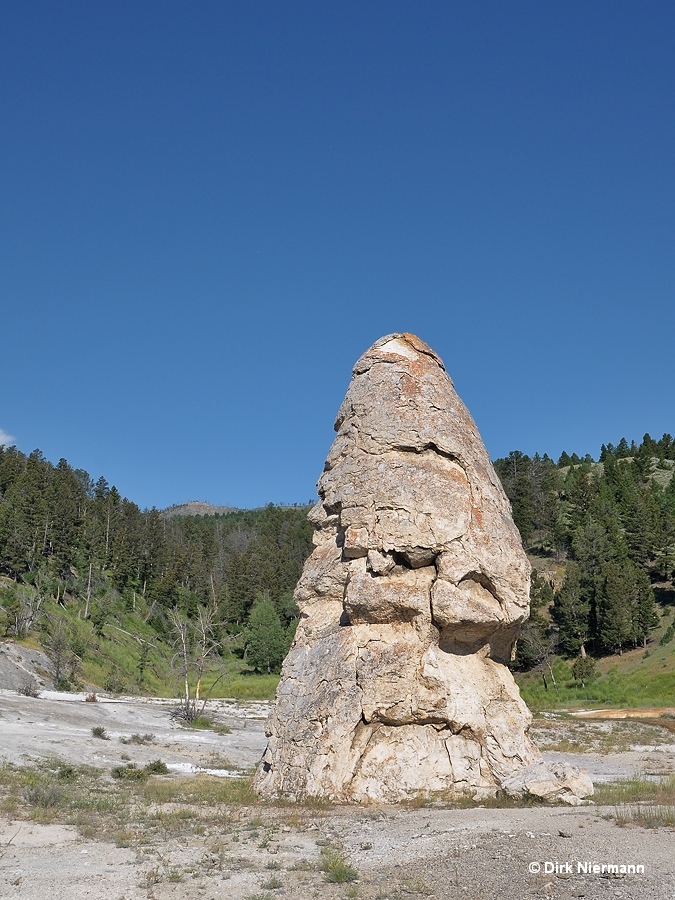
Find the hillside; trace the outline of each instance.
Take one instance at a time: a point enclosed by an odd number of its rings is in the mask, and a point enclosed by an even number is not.
[[[142,511],[102,478],[95,481],[85,471],[72,469],[64,459],[54,466],[37,451],[27,456],[13,447],[0,449],[0,635],[46,648],[52,659],[51,679],[64,685],[82,682],[110,689],[165,694],[174,690],[171,662],[181,638],[178,618],[188,623],[191,644],[198,643],[199,622],[208,617],[209,664],[224,660],[231,671],[219,684],[220,691],[237,672],[249,670],[267,678],[278,669],[293,635],[297,614],[292,598],[293,590],[311,547],[311,529],[306,517],[307,507],[265,507],[261,509],[216,511],[210,514],[165,516],[155,509]]]
[[[162,515],[166,518],[170,518],[178,516],[194,516],[196,515],[209,516],[226,514],[235,510],[237,508],[226,506],[216,506],[207,502],[195,500],[180,504],[175,504],[163,510]]]
[[[190,678],[196,680],[195,662],[202,647],[204,686],[216,681],[217,695],[269,696],[298,619],[291,595],[312,545],[306,506],[238,510],[194,500],[162,511],[141,509],[101,478],[96,481],[64,460],[53,466],[38,450],[27,456],[13,447],[0,449],[0,636],[48,655],[40,676],[47,683],[166,695],[176,691],[182,667],[175,654],[183,633],[189,636]],[[659,702],[673,687],[675,632],[672,615],[675,604],[675,441],[667,434],[658,442],[646,435],[641,444],[603,445],[598,461],[564,453],[556,463],[546,456],[529,457],[518,450],[495,462],[533,567],[532,615],[522,634],[515,663],[528,701],[536,705],[561,702]]]

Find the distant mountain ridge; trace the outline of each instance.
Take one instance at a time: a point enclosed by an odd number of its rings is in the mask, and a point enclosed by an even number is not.
[[[203,501],[194,500],[181,504],[175,504],[162,511],[162,515],[168,518],[179,516],[207,516],[230,513],[237,510],[237,507],[223,506],[216,506],[210,503]]]
[[[258,507],[250,509],[226,506],[216,506],[208,502],[195,500],[180,504],[175,504],[160,511],[162,516],[169,518],[181,516],[212,516],[231,513],[245,513],[263,509],[266,507]],[[273,506],[280,509],[309,508],[316,502],[311,500],[306,503],[287,503],[267,504],[267,506]]]

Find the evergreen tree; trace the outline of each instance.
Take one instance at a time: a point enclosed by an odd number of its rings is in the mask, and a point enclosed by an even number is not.
[[[562,587],[555,593],[551,614],[559,630],[559,646],[562,652],[569,657],[573,657],[585,651],[585,646],[591,635],[591,626],[590,615],[593,596],[592,586],[583,583],[581,571],[579,565],[573,561],[568,564],[566,575]]]
[[[256,671],[263,673],[278,672],[289,647],[287,635],[284,630],[275,606],[269,598],[264,595],[259,595],[252,607],[247,627],[244,633],[244,642],[247,663]]]
[[[610,561],[603,564],[601,571],[602,582],[597,599],[597,634],[602,647],[615,653],[621,653],[624,646],[633,635],[632,602],[630,583],[627,574],[626,565],[615,561]]]

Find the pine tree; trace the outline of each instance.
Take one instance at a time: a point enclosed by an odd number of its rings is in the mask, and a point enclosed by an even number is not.
[[[264,595],[259,595],[256,600],[251,610],[247,627],[244,633],[244,642],[247,663],[256,671],[263,673],[278,672],[288,649],[287,637],[275,607],[271,600]]]
[[[601,569],[602,584],[597,601],[597,631],[599,640],[604,648],[614,653],[621,653],[624,646],[634,634],[632,610],[632,593],[627,566],[615,561],[605,562]]]
[[[585,644],[589,640],[591,629],[590,617],[591,605],[591,598],[588,586],[583,584],[580,566],[574,562],[569,562],[565,578],[560,590],[556,592],[551,612],[552,617],[559,630],[559,646],[562,652],[569,657],[574,657],[581,652],[585,654]]]

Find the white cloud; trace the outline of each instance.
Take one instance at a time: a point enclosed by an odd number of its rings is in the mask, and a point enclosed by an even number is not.
[[[0,446],[7,445],[11,445],[15,443],[15,438],[7,433],[2,429],[0,427]]]

